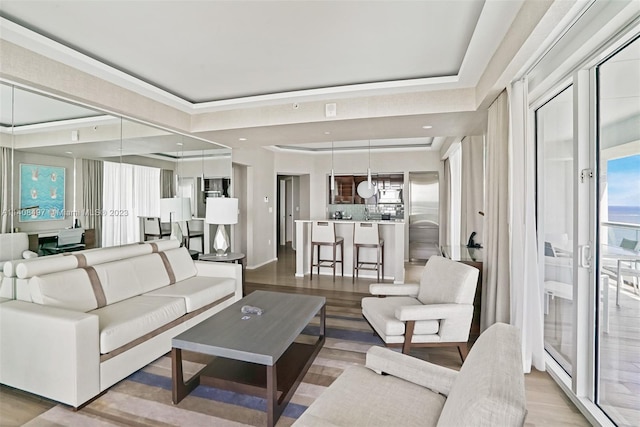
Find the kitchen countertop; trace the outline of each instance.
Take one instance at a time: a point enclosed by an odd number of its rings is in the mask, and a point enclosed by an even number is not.
[[[357,222],[363,222],[383,224],[403,224],[405,223],[404,219],[384,220],[365,220],[333,219],[318,219],[318,221],[324,221],[338,223],[349,223],[349,224]],[[311,222],[316,220],[295,220],[295,222]]]

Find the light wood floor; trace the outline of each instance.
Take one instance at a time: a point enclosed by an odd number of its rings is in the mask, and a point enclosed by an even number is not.
[[[528,415],[525,423],[526,427],[545,426],[587,426],[591,425],[550,376],[545,372],[534,370],[525,376]],[[315,275],[312,282],[308,275],[303,278],[295,278],[295,253],[289,248],[279,250],[278,261],[254,270],[247,270],[246,275],[247,282],[312,289],[335,290],[346,294],[355,293],[368,294],[369,284],[376,280],[360,278],[353,283],[351,277],[337,277],[334,283],[331,275]],[[413,356],[459,370],[461,364],[459,356],[455,349],[433,349],[420,348],[411,350]],[[424,263],[405,263],[405,281],[418,283],[424,267]]]
[[[529,427],[538,426],[590,426],[588,422],[546,372],[533,371],[525,377],[528,413],[525,425]],[[313,289],[334,290],[352,303],[353,298],[360,298],[354,294],[367,293],[371,279],[361,279],[353,283],[350,277],[338,278],[333,282],[331,276],[314,276],[314,280],[310,281],[308,276],[299,279],[294,276],[295,266],[294,252],[289,249],[280,251],[278,261],[254,270],[247,270],[245,280],[250,282],[276,286],[284,286]],[[0,426],[20,426],[54,406],[55,403],[42,398],[0,385]],[[460,360],[456,350],[451,350],[446,349],[417,349],[412,351],[412,355],[441,365],[459,369]],[[406,282],[418,281],[424,264],[408,263],[406,267]]]

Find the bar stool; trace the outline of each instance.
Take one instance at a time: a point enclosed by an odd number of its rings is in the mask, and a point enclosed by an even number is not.
[[[311,233],[311,268],[310,281],[313,277],[313,267],[318,267],[318,276],[320,273],[320,267],[333,267],[333,280],[335,283],[336,264],[340,262],[341,268],[341,275],[344,276],[344,267],[343,263],[344,257],[344,238],[335,235],[335,223],[330,223],[326,221],[313,221]],[[333,259],[321,259],[321,246],[331,246],[333,249]],[[317,260],[317,264],[313,264],[314,258],[314,250],[316,246],[318,249]],[[336,256],[336,246],[340,246],[340,261]]]
[[[379,225],[376,223],[361,222],[355,224],[354,233],[354,244],[353,280],[354,283],[359,274],[359,270],[375,270],[378,283],[381,275],[384,281],[384,240],[380,239],[379,234]],[[377,248],[377,262],[359,261],[359,251],[361,247],[364,248]]]

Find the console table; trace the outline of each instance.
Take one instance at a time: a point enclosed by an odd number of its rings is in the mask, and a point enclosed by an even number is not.
[[[484,250],[481,248],[469,248],[463,245],[457,246],[441,246],[442,255],[447,258],[475,267],[479,270],[478,280],[476,290],[474,301],[474,311],[470,334],[470,340],[475,341],[480,333],[480,314],[482,309],[481,304],[483,269]]]
[[[29,246],[29,250],[38,253],[41,245],[45,243],[51,242],[55,242],[59,230],[51,230],[49,231],[42,231],[28,234]],[[95,229],[84,229],[84,239],[85,249],[91,249],[96,247]]]

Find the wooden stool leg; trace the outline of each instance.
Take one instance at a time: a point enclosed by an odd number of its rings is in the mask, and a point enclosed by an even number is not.
[[[380,270],[381,266],[380,253],[380,247],[378,244],[377,251],[377,257],[376,272],[377,282],[380,283]]]
[[[333,280],[335,283],[335,279],[336,263],[337,265],[336,258],[336,245],[334,244],[332,245],[333,251]]]
[[[352,260],[353,258],[352,273],[352,283],[355,283],[356,271],[357,250],[357,247],[354,243],[353,250],[353,255]]]
[[[380,248],[381,252],[381,270],[382,282],[384,282],[384,244],[382,244]]]
[[[343,240],[340,244],[341,262],[341,276],[344,277],[344,244]]]
[[[313,261],[314,255],[313,257],[315,246],[316,245],[311,244],[310,259],[310,281],[312,281],[313,277]]]

